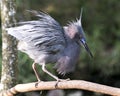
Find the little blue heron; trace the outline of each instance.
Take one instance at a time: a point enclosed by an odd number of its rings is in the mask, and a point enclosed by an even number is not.
[[[71,22],[66,26],[61,27],[61,25],[53,18],[47,13],[42,11],[29,10],[29,12],[39,19],[35,20],[20,22],[18,24],[18,26],[9,28],[7,29],[8,33],[18,39],[19,43],[18,44],[18,50],[19,50],[27,54],[30,58],[34,60],[34,62],[32,66],[38,81],[40,81],[40,78],[36,69],[36,64],[38,64],[42,66],[42,70],[58,81],[62,80],[60,79],[59,78],[48,71],[45,66],[48,64],[54,63],[56,64],[55,67],[58,73],[63,75],[74,70],[76,64],[79,58],[80,52],[80,47],[81,45],[84,47],[91,57],[93,57],[92,53],[91,53],[89,48],[87,45],[85,35],[82,26],[81,22],[82,14],[82,9],[81,11],[80,18],[75,21]]]

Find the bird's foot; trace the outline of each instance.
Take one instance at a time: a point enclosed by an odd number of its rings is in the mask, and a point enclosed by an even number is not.
[[[35,83],[35,87],[37,88],[39,83],[44,82],[40,80],[37,80],[39,81]]]
[[[61,82],[69,81],[71,79],[69,78],[65,79],[58,79],[55,85],[56,90],[58,87],[58,83]]]

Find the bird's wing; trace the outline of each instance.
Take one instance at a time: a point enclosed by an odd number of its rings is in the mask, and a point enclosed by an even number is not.
[[[19,26],[6,29],[8,30],[8,34],[9,34],[15,37],[19,40],[21,40],[25,42],[29,45],[35,47],[37,50],[42,51],[40,50],[44,51],[43,50],[47,52],[56,52],[61,50],[65,47],[66,43],[64,31],[63,29],[58,22],[51,17],[51,16],[46,13],[39,11],[40,12],[36,11],[28,11],[31,13],[37,17],[38,17],[38,20],[29,21],[21,22],[18,23]]]

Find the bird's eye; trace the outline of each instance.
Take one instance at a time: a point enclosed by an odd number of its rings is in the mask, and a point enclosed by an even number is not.
[[[79,39],[83,38],[83,35],[81,34],[77,34],[76,33],[75,38],[81,40]]]
[[[75,39],[80,39],[80,38],[79,34],[75,34],[75,38],[74,36]]]
[[[79,39],[83,37],[80,33],[79,38]]]

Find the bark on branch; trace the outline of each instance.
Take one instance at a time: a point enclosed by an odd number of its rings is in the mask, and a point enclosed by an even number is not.
[[[117,88],[104,85],[99,84],[86,81],[80,80],[71,80],[69,81],[59,82],[57,88],[58,89],[79,89],[86,90],[90,91],[97,92],[110,95],[115,96],[120,96],[120,88]],[[27,92],[31,91],[44,90],[51,90],[56,89],[55,87],[56,81],[52,81],[48,82],[40,82],[36,88],[35,86],[36,82],[24,84],[19,84],[12,88],[1,93],[0,92],[0,96],[12,96],[20,92]]]

